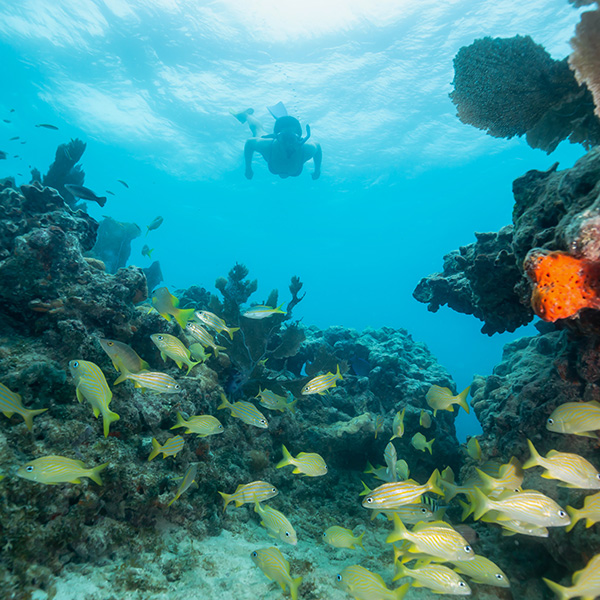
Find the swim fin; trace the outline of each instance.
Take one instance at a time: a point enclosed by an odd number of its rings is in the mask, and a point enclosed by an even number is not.
[[[288,116],[288,113],[283,103],[280,101],[274,105],[266,107],[275,120],[279,119],[279,118],[284,116]]]

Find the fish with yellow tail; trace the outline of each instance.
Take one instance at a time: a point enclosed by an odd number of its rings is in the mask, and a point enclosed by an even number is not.
[[[110,358],[115,369],[119,372],[126,370],[133,373],[137,373],[143,370],[149,369],[149,364],[138,355],[129,345],[115,340],[100,338],[99,341],[101,346],[104,351]]]
[[[297,545],[297,537],[296,532],[290,522],[283,513],[267,505],[263,506],[255,499],[255,511],[261,518],[260,524],[267,529],[270,536],[292,545]]]
[[[406,583],[400,587],[393,590],[389,589],[380,575],[372,572],[365,568],[359,565],[351,565],[345,567],[336,577],[336,586],[352,596],[356,600],[402,600],[408,591],[410,584]]]
[[[35,482],[49,485],[53,485],[61,483],[81,483],[81,477],[89,478],[99,485],[103,485],[99,474],[110,463],[105,463],[92,468],[87,468],[84,462],[57,455],[50,456],[42,457],[26,463],[17,470],[17,476]]]
[[[229,409],[232,417],[237,418],[246,423],[253,426],[265,429],[268,428],[268,422],[264,415],[250,402],[242,401],[237,401],[233,404],[229,402],[225,395],[221,392],[221,403],[216,410]]]
[[[137,373],[131,373],[125,370],[114,382],[113,385],[117,385],[127,380],[134,381],[134,388],[140,388],[142,392],[150,390],[158,394],[175,394],[181,392],[181,386],[170,376],[162,372],[148,371],[144,371]]]
[[[198,466],[196,463],[189,466],[184,475],[181,483],[177,491],[175,496],[167,505],[168,508],[170,506],[186,491],[193,485],[197,486],[197,482],[195,480],[197,473]]]
[[[410,532],[405,526],[397,515],[394,515],[394,530],[386,539],[387,544],[402,540],[406,540],[412,544],[409,550],[410,553],[424,553],[447,561],[462,560],[472,560],[475,555],[473,550],[465,538],[450,525],[443,521],[435,521],[428,523],[418,523]]]
[[[377,415],[375,419],[374,432],[374,438],[377,439],[379,433],[382,429],[385,423],[384,417],[381,415]]]
[[[547,454],[545,458],[540,455],[535,448],[532,442],[528,439],[528,444],[531,456],[524,464],[523,469],[540,466],[547,470],[541,476],[547,479],[557,479],[565,483],[567,487],[582,489],[600,489],[600,474],[589,461],[576,454],[559,452],[552,450]]]
[[[193,362],[190,357],[190,351],[177,337],[167,334],[159,333],[161,334],[152,334],[150,338],[160,351],[161,357],[165,362],[167,357],[172,359],[181,370],[184,364],[187,366],[187,375],[193,367],[201,363],[202,361]]]
[[[473,559],[466,561],[451,561],[456,571],[464,575],[466,575],[476,583],[498,587],[506,588],[510,587],[510,583],[506,574],[493,562],[485,557],[476,554]]]
[[[551,414],[547,421],[546,428],[550,431],[558,433],[564,433],[594,438],[598,438],[596,434],[592,433],[600,429],[600,403],[596,401],[590,401],[588,402],[580,402],[566,403],[558,406]]]
[[[395,447],[391,441],[386,445],[384,452],[384,461],[386,465],[385,481],[390,482],[396,482],[398,479],[398,474],[396,468],[397,460],[397,453]]]
[[[425,428],[427,429],[431,427],[432,422],[432,418],[431,413],[425,410],[421,410],[419,421],[420,426]]]
[[[188,321],[192,316],[194,312],[194,308],[186,309],[180,309],[178,299],[170,293],[167,287],[162,287],[155,290],[152,295],[152,305],[160,315],[168,321],[173,317],[184,330]]]
[[[338,526],[331,526],[324,532],[323,537],[325,542],[330,545],[337,548],[355,549],[359,545],[364,551],[365,549],[362,542],[364,532],[358,536],[354,536],[353,532],[349,529]]]
[[[437,483],[440,472],[436,469],[424,485],[420,485],[412,480],[408,481],[402,481],[383,484],[368,493],[362,503],[363,507],[373,510],[393,509],[405,505],[418,503],[425,492],[432,492],[442,496],[443,494]]]
[[[475,469],[482,483],[480,487],[484,488],[488,492],[507,489],[514,490],[520,489],[524,478],[524,474],[521,464],[515,457],[511,457],[508,463],[501,465],[499,472],[497,477],[493,477],[487,473],[480,469]]]
[[[411,577],[414,581],[412,586],[419,587],[424,587],[430,589],[439,594],[466,595],[471,595],[471,590],[468,584],[453,570],[443,565],[437,564],[430,564],[419,566],[418,562],[416,567],[412,569],[399,562],[396,562],[396,572],[393,579],[395,581],[403,577]]]
[[[152,438],[152,450],[147,461],[151,461],[162,452],[164,460],[167,456],[175,456],[180,452],[184,445],[184,438],[178,435],[170,438],[162,445],[154,438]]]
[[[273,391],[266,389],[259,389],[259,392],[256,397],[261,399],[259,401],[262,406],[271,410],[276,410],[282,412],[289,410],[295,415],[295,406],[297,403],[297,399],[290,402],[288,402],[288,398],[274,393]]]
[[[596,523],[600,521],[600,492],[596,493],[596,494],[585,497],[583,507],[579,510],[567,505],[566,509],[571,519],[571,523],[566,529],[567,532],[571,530],[579,520],[586,519],[586,528],[589,528]]]
[[[92,407],[94,416],[98,418],[102,413],[104,436],[108,436],[111,423],[120,419],[119,415],[113,412],[109,409],[109,405],[112,398],[112,393],[108,386],[105,376],[99,367],[95,364],[91,362],[82,360],[73,360],[69,362],[69,369],[75,381],[76,387],[76,396],[80,404],[85,398]]]
[[[42,409],[27,409],[23,406],[21,396],[14,392],[0,382],[0,410],[7,418],[11,418],[15,414],[19,414],[23,419],[29,431],[32,431],[33,427],[33,418],[49,409],[46,408]]]
[[[468,441],[466,445],[467,453],[472,459],[479,462],[482,458],[482,454],[481,447],[478,440],[476,436],[471,436]]]
[[[208,311],[197,311],[193,314],[197,319],[213,329],[218,333],[225,331],[227,332],[231,340],[233,340],[233,334],[241,328],[237,327],[228,327],[225,321],[213,313]]]
[[[213,349],[215,357],[219,357],[219,350],[226,350],[226,348],[217,344],[213,336],[203,327],[199,324],[194,322],[190,322],[185,326],[186,332],[205,347],[210,347]]]
[[[327,374],[317,376],[311,380],[302,388],[301,393],[302,395],[317,394],[322,395],[329,389],[336,386],[336,380],[343,380],[338,363],[335,375],[329,371]]]
[[[286,314],[286,311],[281,309],[284,303],[274,308],[270,306],[266,305],[255,305],[246,310],[242,315],[244,317],[255,320],[261,320],[272,316],[276,314]]]
[[[293,471],[294,474],[303,474],[312,477],[321,476],[327,474],[327,466],[323,458],[318,454],[301,452],[294,458],[283,444],[282,447],[283,459],[275,467],[280,468],[290,465],[295,467]]]
[[[421,432],[417,432],[411,439],[411,445],[416,449],[423,452],[428,451],[432,455],[432,446],[435,441],[435,437],[430,440],[428,442],[426,438]]]
[[[224,432],[223,426],[218,419],[210,415],[200,415],[190,417],[188,421],[184,420],[183,416],[178,411],[176,425],[170,428],[171,430],[182,427],[187,427],[185,434],[194,433],[201,437],[205,437],[222,433]]]
[[[392,428],[393,435],[390,439],[390,441],[397,438],[401,438],[404,433],[404,419],[406,407],[403,407],[402,411],[398,411],[395,416],[393,421]]]
[[[210,353],[206,353],[203,345],[199,342],[195,342],[189,346],[190,355],[192,359],[201,362],[205,362],[212,356]]]
[[[572,577],[573,586],[569,587],[562,586],[550,580],[543,578],[543,580],[556,595],[559,600],[568,600],[581,597],[584,600],[592,600],[600,595],[600,553],[591,558],[584,568],[574,573]]]
[[[454,411],[454,405],[457,405],[461,407],[469,414],[469,407],[467,402],[467,398],[470,390],[470,385],[458,395],[453,395],[451,390],[446,387],[441,387],[436,385],[432,385],[426,395],[426,401],[430,408],[434,409],[434,418],[436,415],[438,410]]]
[[[246,503],[262,502],[276,496],[279,493],[277,488],[268,482],[260,481],[255,481],[247,484],[239,484],[233,494],[227,494],[223,492],[218,492],[222,497],[224,501],[223,511],[225,511],[229,502],[234,502],[236,507],[239,507]]]
[[[256,565],[265,575],[268,579],[276,581],[285,592],[286,584],[289,588],[291,600],[297,600],[298,596],[298,589],[302,581],[302,577],[292,578],[290,571],[290,564],[284,557],[280,550],[275,547],[271,547],[256,550],[251,553],[251,558]]]

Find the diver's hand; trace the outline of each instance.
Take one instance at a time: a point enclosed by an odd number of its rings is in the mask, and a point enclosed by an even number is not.
[[[247,168],[245,172],[245,177],[249,180],[251,180],[253,177],[253,172],[251,168]]]
[[[311,176],[313,180],[317,180],[320,176],[320,171],[314,171]]]

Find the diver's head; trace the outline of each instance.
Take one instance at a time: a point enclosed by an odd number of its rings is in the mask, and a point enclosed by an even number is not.
[[[274,137],[285,147],[292,148],[302,143],[302,129],[300,123],[296,118],[289,116],[283,116],[276,120],[274,128]]]

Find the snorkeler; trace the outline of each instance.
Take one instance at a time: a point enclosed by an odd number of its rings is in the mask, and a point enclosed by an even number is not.
[[[316,181],[320,176],[322,156],[321,146],[317,143],[308,141],[310,137],[310,126],[306,126],[307,135],[303,137],[300,123],[296,118],[289,116],[283,104],[279,103],[268,109],[276,120],[273,133],[259,136],[264,130],[260,122],[253,114],[253,109],[248,109],[239,113],[231,112],[240,122],[247,123],[254,137],[247,140],[244,147],[245,169],[245,175],[247,179],[253,179],[252,160],[255,151],[260,153],[267,162],[270,172],[283,178],[299,176],[302,172],[303,164],[313,158],[315,168],[312,177]]]

